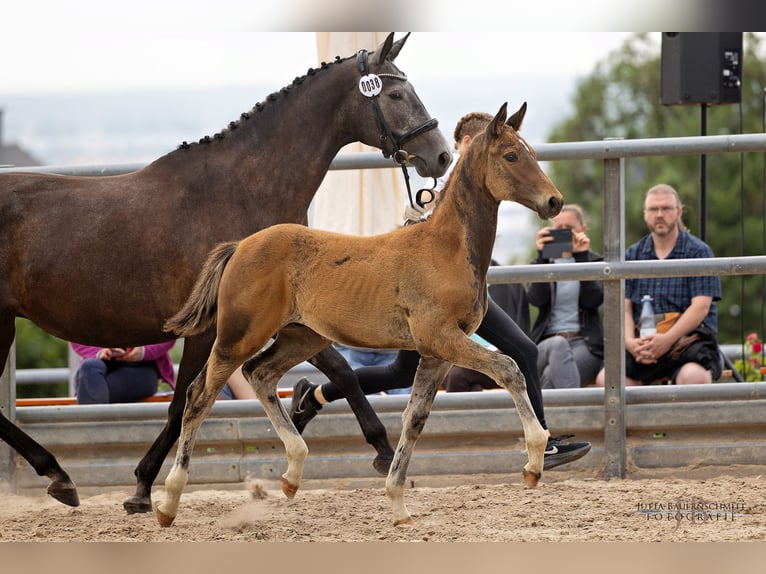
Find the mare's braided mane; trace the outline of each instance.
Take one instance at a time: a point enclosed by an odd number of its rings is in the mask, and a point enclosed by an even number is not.
[[[242,113],[238,119],[230,122],[227,127],[212,136],[205,136],[195,143],[182,142],[177,149],[187,150],[199,144],[208,144],[216,140],[223,140],[227,134],[235,130],[244,122],[248,121],[267,108],[268,104],[275,101],[279,98],[288,96],[292,89],[303,84],[309,78],[314,76],[323,70],[329,69],[332,65],[341,63],[351,58],[342,58],[336,55],[335,61],[329,63],[325,62],[321,63],[319,68],[309,68],[305,75],[296,77],[291,84],[284,87],[279,90],[268,95],[264,101],[256,103],[250,110]]]

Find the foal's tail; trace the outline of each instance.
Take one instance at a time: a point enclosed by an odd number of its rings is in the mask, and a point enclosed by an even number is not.
[[[220,243],[211,251],[197,280],[191,294],[181,309],[172,317],[165,322],[163,330],[173,332],[182,337],[193,335],[204,331],[216,322],[219,286],[224,269],[236,250],[238,242]]]

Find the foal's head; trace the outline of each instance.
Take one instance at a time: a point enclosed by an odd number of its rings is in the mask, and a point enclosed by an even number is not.
[[[564,203],[562,195],[541,168],[537,160],[535,152],[518,133],[525,115],[527,106],[526,102],[506,121],[507,104],[503,104],[497,114],[487,127],[480,141],[475,141],[471,147],[483,146],[481,150],[473,149],[481,157],[487,157],[487,168],[485,180],[486,187],[496,200],[515,201],[538,213],[541,218],[547,219],[558,214]]]

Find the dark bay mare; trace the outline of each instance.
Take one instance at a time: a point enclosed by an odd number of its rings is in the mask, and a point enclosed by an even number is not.
[[[0,365],[5,364],[15,332],[15,317],[25,317],[49,333],[66,340],[107,347],[144,345],[174,338],[162,326],[185,302],[209,252],[219,242],[237,240],[275,224],[285,222],[304,223],[309,204],[339,149],[356,140],[382,149],[384,154],[412,164],[423,177],[443,175],[453,157],[448,144],[407,79],[394,63],[408,36],[396,41],[392,33],[375,51],[321,65],[257,105],[215,136],[190,145],[186,144],[132,174],[104,177],[81,177],[16,173],[0,174]],[[151,511],[151,487],[179,433],[187,388],[205,363],[216,333],[212,327],[187,338],[166,426],[136,468],[137,490],[123,505],[129,513]],[[49,495],[74,507],[79,503],[75,485],[51,453],[0,414],[0,438],[22,455],[39,474],[50,478]],[[383,426],[357,386],[355,375],[336,351],[329,349],[310,361],[349,390],[348,399],[378,451],[389,456],[377,466],[387,468],[393,453]]]
[[[535,487],[541,475],[547,435],[533,413],[522,373],[510,357],[490,351],[470,338],[484,317],[487,306],[487,274],[496,231],[499,204],[503,200],[514,200],[537,212],[542,219],[557,215],[564,199],[537,162],[534,152],[518,134],[526,109],[526,103],[506,121],[505,103],[484,132],[477,136],[456,167],[431,217],[425,222],[373,237],[355,237],[288,224],[270,227],[243,240],[221,244],[210,255],[187,303],[165,326],[181,336],[192,336],[216,325],[217,335],[208,362],[189,390],[175,462],[165,482],[167,498],[156,507],[160,525],[169,526],[175,518],[185,484],[196,433],[231,373],[244,362],[243,370],[286,448],[288,467],[282,478],[282,491],[291,499],[300,487],[307,447],[277,396],[277,383],[288,369],[337,341],[349,345],[377,348],[415,349],[422,355],[403,420],[403,428],[386,483],[386,493],[392,505],[395,525],[413,522],[404,504],[403,487],[414,445],[427,420],[436,391],[451,363],[484,373],[511,392],[523,426],[529,460],[523,471],[524,482]],[[412,253],[427,253],[429,265],[422,265]]]

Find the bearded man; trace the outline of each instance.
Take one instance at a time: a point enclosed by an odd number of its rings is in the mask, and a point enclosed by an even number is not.
[[[696,277],[668,277],[628,279],[625,283],[625,303],[626,386],[657,383],[682,384],[699,384],[710,383],[721,376],[722,361],[717,342],[717,314],[716,301],[721,300],[721,285],[719,276],[700,276]],[[668,184],[658,184],[647,190],[644,202],[644,219],[650,232],[626,251],[625,260],[666,260],[714,257],[712,250],[705,242],[689,233],[682,222],[683,208],[677,191]],[[641,310],[641,300],[646,295],[652,296],[657,326],[657,333],[640,339],[636,330]],[[596,378],[597,386],[604,386],[604,369]]]

